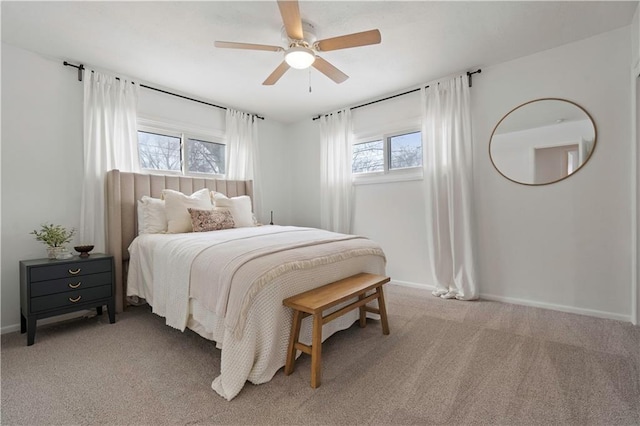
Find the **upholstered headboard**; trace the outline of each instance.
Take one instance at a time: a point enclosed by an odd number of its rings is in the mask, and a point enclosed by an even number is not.
[[[117,170],[112,170],[107,173],[107,252],[114,256],[116,281],[116,310],[120,313],[125,306],[127,262],[129,258],[128,247],[137,235],[137,201],[145,195],[160,199],[163,189],[170,189],[182,192],[188,195],[198,190],[205,188],[222,193],[230,197],[242,195],[248,195],[253,199],[253,182],[199,178],[170,175],[154,175],[124,172]]]

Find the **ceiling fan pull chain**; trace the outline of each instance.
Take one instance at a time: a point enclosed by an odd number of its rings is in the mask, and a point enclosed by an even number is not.
[[[309,93],[312,93],[311,80],[311,68],[309,68]]]

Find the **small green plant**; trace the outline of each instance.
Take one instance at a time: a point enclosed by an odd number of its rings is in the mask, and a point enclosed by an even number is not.
[[[68,231],[64,226],[49,224],[46,223],[41,225],[40,231],[35,230],[29,234],[35,235],[37,241],[40,241],[50,247],[60,247],[70,242],[75,233],[75,227]]]

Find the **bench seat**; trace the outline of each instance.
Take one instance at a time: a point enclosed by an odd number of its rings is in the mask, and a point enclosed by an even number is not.
[[[359,323],[360,327],[366,327],[366,312],[372,312],[380,315],[383,334],[390,334],[382,286],[390,281],[390,277],[366,273],[361,273],[356,275],[310,290],[288,298],[283,301],[284,305],[293,309],[294,314],[285,367],[285,375],[289,375],[295,370],[295,359],[296,351],[299,350],[311,356],[311,388],[318,388],[321,383],[321,358],[322,326],[332,320],[337,318],[358,307],[360,312]],[[302,319],[308,316],[313,316],[312,346],[299,343],[299,335]],[[323,317],[324,311],[356,297],[359,299]],[[371,301],[378,299],[378,309],[367,305]],[[373,293],[367,295],[368,291]]]

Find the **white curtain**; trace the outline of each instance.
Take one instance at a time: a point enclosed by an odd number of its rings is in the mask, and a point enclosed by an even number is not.
[[[96,251],[104,251],[106,247],[105,204],[105,188],[106,172],[111,169],[119,169],[123,171],[139,171],[137,139],[137,107],[139,87],[136,83],[87,69],[84,76],[84,174],[79,238],[82,244],[93,244]]]
[[[258,162],[258,137],[257,120],[254,115],[229,108],[226,111],[226,128],[227,172],[227,179],[234,180],[253,180],[253,210],[259,217],[261,214],[261,197]]]
[[[343,233],[351,233],[353,187],[352,182],[352,134],[351,113],[349,109],[344,110],[320,117],[321,149],[321,227],[331,231]]]
[[[424,148],[423,152],[424,186],[426,205],[427,232],[429,259],[435,285],[434,295],[445,298],[456,298],[462,300],[472,300],[478,297],[473,249],[474,241],[472,194],[472,148],[470,98],[467,76],[459,76],[447,82],[432,85],[422,89],[423,120],[422,129]]]

